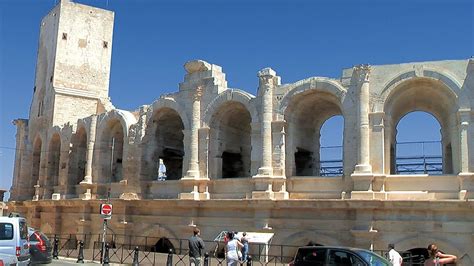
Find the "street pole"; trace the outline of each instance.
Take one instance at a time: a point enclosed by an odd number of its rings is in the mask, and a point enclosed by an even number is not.
[[[107,195],[107,203],[110,203],[111,185],[112,179],[114,174],[113,173],[113,163],[114,151],[115,139],[116,138],[112,137],[111,151],[110,172],[111,175],[109,179],[109,183]],[[104,216],[103,226],[102,245],[102,252],[101,261],[103,265],[105,258],[106,241],[107,223],[108,218],[107,220]]]

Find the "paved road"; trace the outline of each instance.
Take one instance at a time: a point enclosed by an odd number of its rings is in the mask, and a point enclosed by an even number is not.
[[[90,266],[95,265],[93,266],[101,265],[97,263],[91,263],[77,264],[75,260],[71,260],[61,259],[59,260],[52,260],[54,261],[50,264],[47,265],[81,265]]]

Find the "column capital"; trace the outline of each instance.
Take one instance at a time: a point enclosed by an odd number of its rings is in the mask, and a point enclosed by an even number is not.
[[[193,100],[196,101],[200,101],[200,100],[203,95],[203,91],[204,91],[202,86],[198,86],[195,91],[193,95]]]
[[[368,64],[360,64],[353,67],[353,75],[359,83],[364,83],[369,82],[369,79],[371,70],[371,66]]]
[[[263,69],[262,68],[259,72],[258,70],[257,76],[260,78],[267,77],[275,77],[276,75],[276,70],[275,72],[272,68],[268,67]]]
[[[280,85],[280,78],[273,69],[272,69],[268,67],[258,71],[257,76],[259,79],[259,89],[264,88],[272,88],[276,86]]]
[[[461,123],[465,122],[469,122],[470,120],[471,112],[472,112],[470,108],[466,108],[462,109],[459,109],[457,113]]]

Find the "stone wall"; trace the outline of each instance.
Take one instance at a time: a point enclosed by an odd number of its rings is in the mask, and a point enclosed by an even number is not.
[[[391,242],[402,250],[426,247],[429,242],[437,242],[442,250],[459,255],[464,265],[472,265],[474,220],[471,209],[474,196],[474,111],[474,59],[379,66],[360,65],[342,71],[341,78],[312,77],[290,84],[281,84],[281,79],[273,69],[265,68],[257,73],[258,95],[252,95],[242,90],[228,87],[222,67],[200,60],[186,62],[184,80],[175,93],[165,95],[131,111],[115,109],[107,97],[114,13],[62,0],[42,21],[35,92],[28,120],[14,120],[17,127],[17,150],[10,208],[26,215],[30,224],[48,233],[97,233],[100,229],[98,206],[109,194],[116,210],[112,223],[115,233],[185,239],[191,233],[193,224],[202,228],[204,238],[211,239],[221,230],[256,231],[270,230],[275,233],[274,244],[302,245],[311,240],[324,244],[383,249]],[[393,171],[396,142],[396,127],[402,116],[413,111],[424,111],[433,115],[442,127],[443,175],[399,175]],[[320,161],[320,129],[324,122],[335,115],[343,116],[343,163],[341,174],[331,177],[322,176]],[[158,181],[159,159],[164,162],[169,178]],[[89,32],[86,25],[95,25]]]

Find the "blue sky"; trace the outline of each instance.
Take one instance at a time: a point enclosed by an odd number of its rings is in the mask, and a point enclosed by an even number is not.
[[[343,69],[357,64],[366,63],[377,65],[421,61],[452,59],[466,59],[473,55],[474,5],[470,0],[356,1],[232,1],[220,1],[84,0],[78,2],[116,11],[115,17],[110,94],[114,105],[121,109],[133,110],[144,104],[150,104],[163,93],[176,91],[184,75],[183,63],[193,59],[201,59],[222,66],[230,87],[243,89],[255,95],[258,84],[256,74],[259,69],[269,66],[276,70],[285,84],[313,76],[339,77]],[[8,189],[11,185],[15,142],[15,128],[10,122],[16,118],[27,118],[33,91],[40,20],[54,5],[57,0],[0,0],[0,188]],[[414,114],[401,121],[399,140],[426,140],[439,139],[439,126],[431,116]],[[323,145],[338,145],[340,141],[337,118],[323,129]]]

